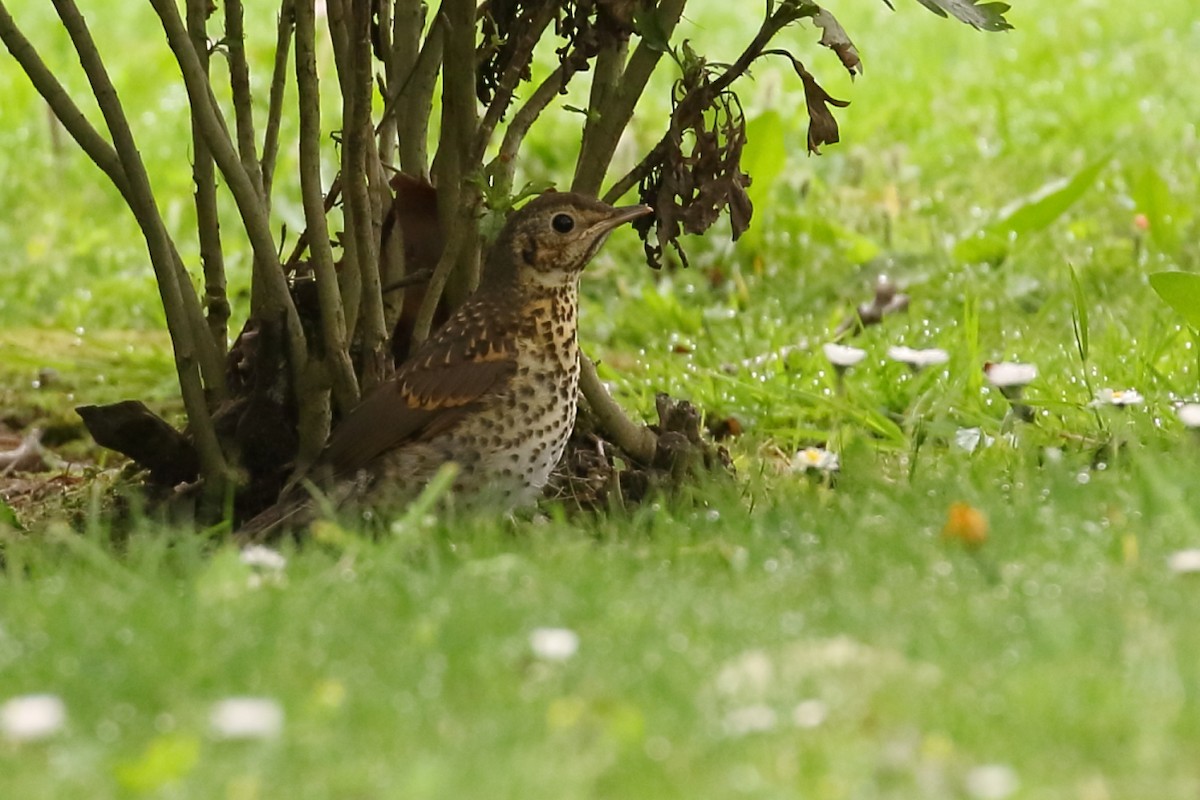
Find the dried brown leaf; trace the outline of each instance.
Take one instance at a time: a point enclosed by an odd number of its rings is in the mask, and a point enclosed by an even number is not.
[[[818,84],[814,77],[796,61],[796,67],[803,84],[807,109],[810,120],[807,138],[807,148],[812,153],[819,153],[819,147],[826,144],[837,143],[840,139],[838,124],[829,108],[830,105],[841,108],[847,107],[850,102],[835,99]]]
[[[859,54],[855,46],[838,20],[823,7],[812,19],[813,23],[823,31],[819,43],[835,52],[852,77],[863,73],[863,68]]]

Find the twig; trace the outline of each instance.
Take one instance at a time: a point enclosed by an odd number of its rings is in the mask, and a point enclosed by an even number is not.
[[[228,341],[228,322],[231,311],[226,289],[226,280],[218,213],[215,167],[211,154],[200,132],[193,121],[192,129],[194,198],[197,217],[197,230],[201,263],[204,279],[206,316],[209,333],[219,352],[224,356]],[[210,63],[208,43],[207,22],[210,6],[208,0],[187,0],[186,7],[188,33],[203,68],[208,75]]]
[[[190,326],[169,237],[158,209],[148,177],[119,99],[86,24],[73,0],[53,0],[57,12],[72,41],[113,140],[113,144],[126,176],[131,206],[146,239],[158,285],[173,348],[182,397],[188,416],[210,500],[218,499],[228,477],[227,466],[212,423],[196,358],[196,338]]]
[[[433,276],[434,270],[429,268],[425,268],[405,275],[389,283],[382,288],[382,294],[386,294],[415,285],[427,282]]]
[[[313,234],[310,263],[316,278],[322,334],[325,342],[325,352],[332,363],[330,378],[335,400],[343,414],[356,405],[359,397],[359,390],[353,367],[348,354],[345,320],[328,232],[328,225],[322,190],[320,145],[321,135],[319,80],[316,65],[314,0],[300,0],[295,9],[296,69],[300,127],[299,138],[300,181],[307,230]]]
[[[287,64],[291,40],[295,22],[295,0],[283,0],[278,20],[275,56],[267,116],[262,147],[261,166],[264,199],[269,204],[270,200],[279,147],[279,137],[287,80]]]

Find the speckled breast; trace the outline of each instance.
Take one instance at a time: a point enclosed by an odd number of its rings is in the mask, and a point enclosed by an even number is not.
[[[408,476],[406,489],[410,492],[429,480],[446,461],[455,461],[461,469],[455,486],[456,505],[510,509],[535,503],[562,455],[575,422],[579,381],[579,355],[576,336],[576,298],[573,286],[548,291],[528,300],[521,316],[524,328],[518,337],[517,370],[504,391],[483,401],[485,406],[445,433],[425,443],[388,456],[388,471]],[[380,500],[379,491],[392,491],[380,485],[373,499]]]

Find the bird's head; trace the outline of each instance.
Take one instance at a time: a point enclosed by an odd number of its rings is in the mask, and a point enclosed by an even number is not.
[[[582,195],[564,192],[547,192],[533,199],[509,217],[493,247],[484,279],[502,280],[506,278],[546,286],[564,285],[573,282],[597,251],[612,230],[624,223],[653,212],[650,207],[643,205],[616,207]]]

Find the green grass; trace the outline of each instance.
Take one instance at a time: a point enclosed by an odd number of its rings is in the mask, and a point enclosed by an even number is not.
[[[1167,569],[1170,553],[1200,545],[1200,521],[1189,491],[1200,466],[1200,442],[1174,419],[1173,401],[1197,398],[1196,339],[1148,288],[1149,271],[1196,268],[1200,84],[1183,76],[1200,42],[1190,2],[1165,0],[1135,14],[1105,2],[1016,3],[1011,34],[981,35],[902,2],[897,13],[865,0],[833,8],[861,49],[868,72],[852,85],[828,53],[804,50],[810,69],[852,106],[839,114],[844,142],[806,159],[797,81],[764,65],[743,91],[757,164],[755,229],[733,247],[718,232],[689,242],[692,270],[640,270],[633,236],[617,234],[589,273],[582,336],[627,405],[647,414],[659,389],[742,421],[747,433],[731,445],[739,473],[621,514],[502,523],[473,518],[409,524],[374,542],[328,529],[320,542],[290,553],[281,581],[255,587],[233,549],[147,519],[121,544],[98,518],[80,535],[55,522],[7,537],[0,589],[0,697],[52,691],[69,709],[66,731],[41,745],[0,742],[0,797],[666,797],[965,798],[986,764],[1010,769],[1018,798],[1183,798],[1200,794],[1200,581]],[[16,276],[0,304],[3,398],[24,424],[64,413],[69,404],[146,396],[177,412],[163,339],[158,312],[141,242],[127,214],[77,153],[51,148],[40,108],[15,69],[0,69],[0,206],[22,210],[0,220],[0,273]],[[125,65],[121,87],[158,117],[137,119],[172,228],[187,242],[187,173],[180,171],[180,99]],[[908,290],[912,307],[853,340],[869,353],[839,387],[819,347],[885,271]],[[1002,218],[1003,208],[1103,160],[1103,167],[1066,212],[1020,230],[982,263],[965,257],[964,242]],[[287,714],[281,737],[266,742],[220,742],[208,732],[211,703],[244,694],[275,698]],[[687,35],[721,61],[754,22],[733,3],[711,4],[693,12]],[[981,363],[1005,359],[1037,363],[1041,375],[1026,391],[1035,422],[1012,424],[1006,401],[982,379]],[[563,180],[576,134],[550,120],[536,131],[524,177]],[[967,501],[989,517],[989,540],[975,551],[940,536],[950,505]],[[842,455],[836,486],[787,473],[786,453],[819,442]],[[535,658],[528,636],[546,625],[576,631],[580,651],[562,664]],[[896,343],[946,348],[950,364],[914,376],[883,354]],[[1136,387],[1147,403],[1123,412],[1088,407],[1095,391]],[[130,42],[128,62],[167,68],[160,42]],[[951,443],[959,427],[978,427],[996,443],[968,454]],[[25,1],[13,13],[49,36],[49,10]],[[663,114],[651,101],[635,138],[656,139]],[[47,366],[63,381],[34,395],[19,390]],[[143,11],[128,9],[107,18],[110,37]],[[1072,317],[1086,317],[1087,358],[1080,357]],[[281,221],[295,201],[282,186]]]

